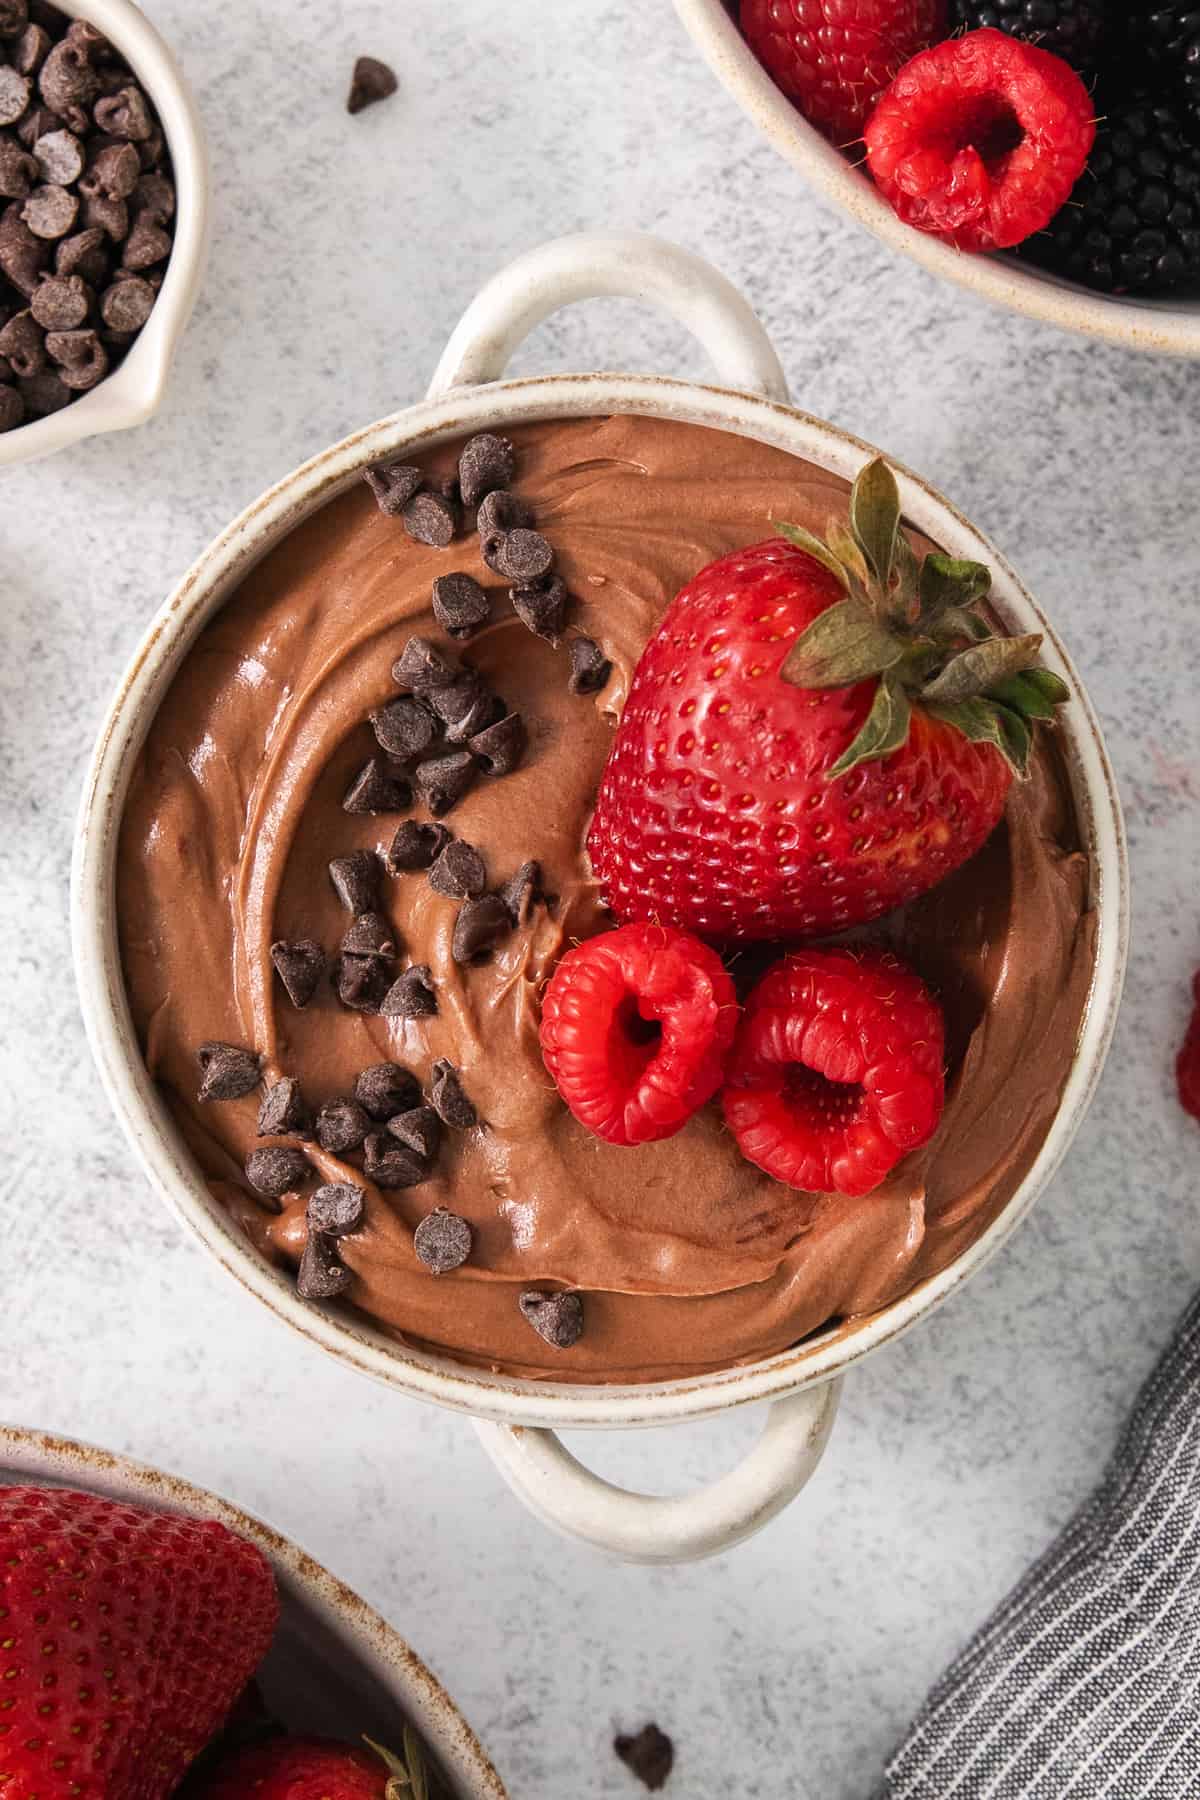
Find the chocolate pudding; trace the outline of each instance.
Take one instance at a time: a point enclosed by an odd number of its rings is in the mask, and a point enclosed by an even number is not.
[[[1031,1167],[1059,1105],[1087,1004],[1095,950],[1086,861],[1053,728],[1040,732],[1029,779],[1013,785],[1005,819],[978,856],[925,898],[867,932],[890,940],[939,996],[947,1022],[947,1106],[936,1136],[865,1199],[794,1192],[744,1161],[712,1104],[668,1140],[622,1149],[592,1137],[563,1106],[538,1050],[539,992],[564,947],[610,927],[584,852],[590,811],[635,663],[676,591],[712,559],[771,535],[773,518],[820,530],[847,497],[841,481],[778,450],[706,428],[631,416],[535,424],[512,431],[517,471],[511,486],[548,540],[571,599],[561,644],[527,630],[469,528],[445,549],[413,541],[361,484],[308,519],[257,566],[192,647],[150,729],[126,800],[118,867],[121,946],[130,1004],[147,1063],[211,1189],[263,1255],[284,1266],[300,1263],[313,1181],[364,1188],[364,1216],[347,1214],[336,1242],[344,1299],[397,1339],[510,1374],[582,1382],[638,1382],[688,1376],[778,1353],[827,1323],[876,1311],[946,1265],[988,1228]],[[412,964],[428,969],[437,1013],[388,1016],[347,1005],[325,972],[302,1010],[293,1004],[271,960],[273,943],[317,943],[333,964],[351,919],[329,879],[330,861],[366,849],[385,857],[403,820],[430,821],[418,797],[406,813],[347,813],[342,799],[380,747],[368,717],[398,697],[390,669],[415,633],[462,657],[524,722],[528,747],[514,772],[475,780],[443,822],[481,855],[492,891],[534,860],[541,877],[517,924],[488,940],[481,962],[455,960],[455,937],[472,868],[437,888],[422,871],[383,874],[379,905],[397,978]],[[330,1151],[301,1131],[258,1137],[263,1090],[201,1103],[197,1051],[206,1040],[248,1047],[260,1056],[265,1086],[293,1077],[310,1112],[353,1095],[361,1071],[386,1061],[410,1070],[428,1096],[439,1064],[452,1065],[475,1120],[445,1125],[426,1180],[385,1191],[365,1174],[360,1150]],[[491,620],[455,644],[430,609],[435,578],[470,573],[492,599]],[[587,1326],[568,1349],[544,1340],[518,1302],[541,1283],[579,1292]],[[298,1150],[314,1173],[272,1201],[252,1189],[244,1165],[263,1145]],[[446,1231],[432,1231],[445,1273],[418,1256],[413,1233],[439,1207],[468,1223],[463,1262]],[[445,445],[422,463],[431,491],[454,474],[461,445]]]

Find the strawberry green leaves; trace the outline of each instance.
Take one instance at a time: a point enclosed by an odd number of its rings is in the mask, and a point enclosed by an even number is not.
[[[991,573],[983,564],[934,551],[919,561],[901,527],[901,501],[894,473],[877,457],[859,473],[850,497],[849,526],[832,520],[824,540],[801,527],[779,524],[780,533],[833,574],[845,597],[829,606],[794,643],[781,668],[782,679],[797,688],[822,690],[849,686],[879,677],[873,703],[861,729],[829,773],[835,779],[865,761],[886,758],[906,742],[914,704],[961,732],[969,741],[992,744],[1019,775],[1028,769],[1034,721],[1048,718],[1070,697],[1064,682],[1038,664],[1042,635],[998,636],[974,609],[991,591]]]

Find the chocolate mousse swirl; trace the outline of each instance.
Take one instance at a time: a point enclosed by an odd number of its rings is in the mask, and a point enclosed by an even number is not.
[[[122,828],[118,900],[126,983],[146,1059],[211,1187],[266,1257],[298,1265],[308,1232],[305,1195],[284,1196],[280,1213],[247,1182],[261,1094],[213,1105],[197,1102],[194,1050],[203,1041],[249,1046],[262,1055],[266,1083],[293,1076],[313,1111],[352,1094],[358,1073],[383,1061],[410,1068],[428,1093],[435,1061],[452,1064],[479,1118],[473,1129],[447,1130],[428,1181],[385,1193],[364,1177],[360,1159],[303,1141],[315,1181],[365,1186],[366,1222],[336,1245],[351,1279],[346,1298],[397,1337],[510,1373],[583,1381],[641,1381],[694,1374],[780,1351],[827,1322],[870,1312],[946,1265],[994,1219],[1034,1160],[1058,1105],[1083,1018],[1094,962],[1087,868],[1052,733],[1044,734],[1028,782],[1014,785],[1006,819],[981,854],[941,888],[879,927],[935,988],[947,1013],[950,1072],[946,1113],[933,1142],[865,1200],[795,1193],[743,1161],[711,1106],[668,1141],[623,1150],[591,1138],[562,1106],[537,1049],[539,989],[564,946],[607,927],[584,851],[588,814],[639,651],[675,592],[707,561],[771,534],[772,517],[820,528],[845,496],[844,484],[780,451],[696,426],[624,417],[533,425],[516,430],[517,492],[550,542],[571,602],[558,646],[526,629],[470,533],[443,551],[413,542],[361,487],[313,515],[257,567],[192,649],[153,725],[135,771]],[[460,963],[452,953],[460,902],[417,871],[384,878],[381,902],[398,948],[396,967],[427,966],[438,1011],[388,1018],[344,1008],[327,979],[302,1011],[293,1006],[270,960],[272,942],[317,943],[334,957],[349,920],[328,879],[329,860],[362,849],[386,852],[400,819],[343,812],[345,790],[378,748],[368,718],[397,694],[389,670],[415,632],[450,646],[431,609],[434,578],[462,570],[492,595],[492,621],[455,649],[526,724],[529,748],[514,773],[478,780],[444,821],[481,854],[493,889],[536,860],[550,904],[530,904],[484,963]],[[585,1295],[587,1328],[565,1351],[531,1330],[518,1299],[545,1284]],[[413,1250],[416,1226],[439,1206],[469,1224],[471,1253],[461,1268],[433,1275]],[[598,693],[572,692],[570,642],[590,638],[612,667]],[[425,473],[433,484],[453,474],[460,445],[434,455]]]

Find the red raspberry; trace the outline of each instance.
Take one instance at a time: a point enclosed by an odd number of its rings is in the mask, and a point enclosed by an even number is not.
[[[732,1055],[722,1101],[725,1117],[744,1156],[776,1179],[805,1191],[862,1195],[872,1191],[904,1156],[929,1141],[940,1119],[944,1103],[943,1022],[939,1008],[919,978],[885,950],[848,948],[797,952],[774,966],[750,994]]]
[[[876,105],[864,131],[869,166],[878,188],[903,220],[966,251],[985,251],[1012,246],[1046,227],[1067,201],[1086,165],[1095,137],[1094,103],[1078,74],[1061,57],[999,31],[987,27],[923,50],[904,67]]]
[[[1200,1121],[1200,971],[1193,977],[1193,991],[1195,1006],[1176,1064],[1177,1084],[1180,1103],[1191,1116]]]
[[[716,953],[688,932],[638,923],[602,934],[572,949],[560,961],[544,996],[541,1030],[542,1055],[567,1107],[590,1131],[611,1143],[627,1146],[672,1136],[718,1089],[739,1013],[733,984]]]
[[[776,83],[813,125],[840,147],[859,139],[875,100],[904,62],[945,31],[946,0],[741,0],[740,23],[745,39]]]

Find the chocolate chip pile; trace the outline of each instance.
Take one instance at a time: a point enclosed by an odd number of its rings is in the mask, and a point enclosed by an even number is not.
[[[121,360],[151,315],[170,253],[176,198],[165,139],[153,107],[129,67],[96,28],[38,0],[0,0],[0,432],[55,412],[90,390]]]
[[[528,744],[525,724],[453,650],[414,634],[390,670],[398,694],[369,716],[378,751],[353,777],[341,804],[349,815],[401,813],[420,805],[431,817],[401,821],[385,854],[363,847],[330,860],[331,887],[350,918],[335,952],[308,938],[280,939],[270,946],[273,969],[292,1007],[303,1010],[320,994],[327,975],[338,1002],[350,1010],[408,1021],[438,1014],[437,985],[428,964],[400,965],[402,944],[384,909],[384,880],[423,875],[433,892],[458,904],[450,952],[461,967],[487,961],[505,937],[529,924],[535,906],[548,903],[538,863],[529,860],[496,884],[479,849],[441,822],[477,779],[500,779],[519,767]],[[381,1190],[414,1188],[432,1178],[444,1131],[485,1130],[453,1064],[440,1058],[431,1067],[427,1096],[413,1072],[396,1063],[376,1063],[360,1071],[352,1090],[313,1112],[294,1077],[284,1076],[268,1087],[258,1108],[258,1136],[312,1139],[330,1156],[360,1159],[363,1176]],[[366,475],[381,510],[421,543],[447,549],[462,526],[464,508],[474,509],[484,563],[508,581],[513,610],[528,628],[555,646],[562,641],[568,598],[547,540],[534,529],[528,510],[504,485],[514,476],[515,453],[509,440],[483,433],[465,445],[454,482],[432,489],[418,468],[391,463]],[[307,1235],[296,1286],[306,1300],[329,1300],[345,1292],[353,1280],[338,1247],[368,1220],[365,1189],[349,1181],[318,1186],[306,1202]],[[492,619],[493,595],[465,570],[437,577],[430,597],[434,617],[450,641],[465,642]],[[474,1235],[469,1221],[440,1206],[419,1222],[413,1237],[414,1258],[432,1276],[452,1275],[473,1257]],[[260,1059],[246,1047],[206,1042],[198,1050],[201,1101],[235,1101],[253,1092],[262,1082]],[[258,1196],[279,1206],[299,1196],[315,1176],[310,1158],[294,1145],[270,1144],[252,1152],[244,1169]],[[551,1347],[569,1350],[584,1330],[584,1303],[579,1293],[526,1290],[517,1301],[527,1323]],[[612,667],[592,639],[578,635],[570,640],[568,686],[579,695],[601,691]]]

